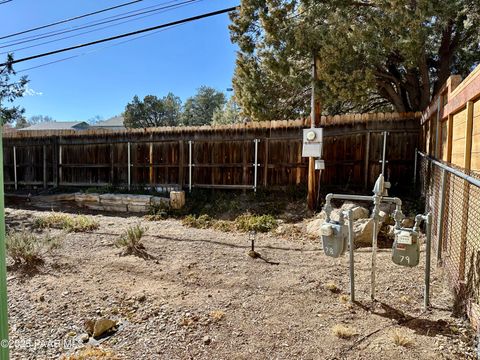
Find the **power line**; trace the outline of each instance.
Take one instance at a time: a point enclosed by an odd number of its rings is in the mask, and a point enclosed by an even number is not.
[[[60,29],[54,30],[49,31],[38,34],[21,37],[13,40],[9,40],[1,42],[0,41],[0,45],[10,45],[17,41],[24,40],[33,39],[39,36],[44,35],[54,34],[55,33],[72,29],[76,29],[84,25],[95,24],[102,21],[120,17],[126,15],[134,13],[138,13],[138,12],[156,7],[160,5],[165,5],[177,2],[180,0],[171,0],[164,3],[152,5],[134,10],[123,12],[118,14],[112,15],[95,20],[86,22],[82,24],[74,26],[66,27]]]
[[[7,62],[0,64],[0,66],[5,66],[27,61],[68,51],[93,45],[114,40],[131,36],[155,30],[173,26],[198,20],[222,14],[238,9],[238,6],[228,8],[183,19],[164,24],[159,25],[152,27],[142,29],[131,32],[102,39],[86,43],[73,46],[52,51],[31,56]]]
[[[136,0],[121,4],[111,7],[84,14],[52,23],[33,28],[25,30],[15,33],[3,36],[0,37],[0,39],[3,39],[23,34],[42,29],[54,26],[60,24],[65,23],[82,18],[94,15],[112,10],[130,5],[136,3],[144,1],[145,0]],[[6,1],[0,2],[0,4],[11,1],[13,0],[4,0]]]
[[[130,39],[116,43],[112,45],[103,47],[71,56],[59,59],[49,62],[34,66],[29,68],[23,69],[16,71],[17,74],[53,64],[69,60],[75,58],[87,55],[107,49],[117,46],[143,38],[154,35],[158,33],[178,27],[185,24],[180,24],[169,27],[162,29],[149,33]]]
[[[117,19],[114,19],[102,22],[96,24],[79,27],[78,28],[45,36],[41,36],[35,39],[23,41],[7,45],[0,46],[0,48],[3,48],[18,44],[26,43],[64,34],[72,32],[79,30],[117,21],[127,18],[135,17],[140,15],[147,14],[147,15],[132,19],[128,20],[115,24],[88,31],[82,32],[78,34],[73,35],[64,37],[57,39],[44,42],[37,44],[24,47],[1,52],[0,53],[1,54],[23,50],[47,44],[54,42],[63,40],[97,31],[103,30],[111,27],[138,20],[170,10],[185,6],[203,0],[186,0],[186,1],[176,4],[165,6],[160,7],[152,10],[142,12],[137,14],[125,16]]]
[[[3,4],[13,1],[11,0],[3,0],[5,1],[0,1],[0,5]]]

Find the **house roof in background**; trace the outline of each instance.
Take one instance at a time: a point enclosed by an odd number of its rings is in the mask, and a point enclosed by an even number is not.
[[[101,121],[98,122],[91,126],[96,127],[119,127],[124,128],[124,117],[122,116],[116,116],[107,120]]]
[[[81,130],[89,128],[89,124],[85,122],[81,121],[77,122],[61,122],[53,121],[51,122],[44,122],[32,125],[25,128],[19,129],[19,131],[26,130],[30,130],[28,131],[35,130]]]

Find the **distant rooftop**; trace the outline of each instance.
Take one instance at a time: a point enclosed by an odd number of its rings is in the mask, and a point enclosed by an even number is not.
[[[125,128],[124,123],[124,117],[122,116],[116,116],[104,121],[100,121],[91,126],[94,128],[108,128],[123,129]]]
[[[33,131],[44,130],[85,130],[89,128],[89,124],[83,121],[77,122],[63,122],[53,121],[51,122],[44,122],[36,124],[20,129],[18,131],[24,131],[29,130],[27,131],[35,130]]]

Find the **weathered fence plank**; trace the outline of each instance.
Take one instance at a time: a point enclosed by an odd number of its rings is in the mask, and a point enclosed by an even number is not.
[[[308,174],[308,159],[301,157],[304,120],[294,121],[267,122],[233,126],[160,128],[111,131],[99,131],[13,132],[4,135],[4,154],[5,180],[7,185],[13,183],[13,149],[15,145],[17,157],[18,183],[19,187],[43,185],[64,186],[98,186],[108,184],[115,186],[161,186],[188,187],[190,179],[189,155],[189,141],[192,141],[192,187],[253,189],[254,183],[255,139],[259,139],[257,185],[270,188],[306,185]],[[414,149],[419,146],[419,113],[401,114],[393,113],[321,117],[324,128],[324,157],[326,168],[322,175],[322,186],[337,185],[353,188],[363,188],[372,186],[379,173],[383,131],[389,131],[387,154],[389,175],[397,181],[404,178],[405,172],[413,172]]]

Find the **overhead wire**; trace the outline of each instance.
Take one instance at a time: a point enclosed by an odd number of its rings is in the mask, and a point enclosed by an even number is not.
[[[43,39],[76,31],[84,29],[117,21],[145,14],[163,10],[176,7],[176,6],[194,2],[199,0],[187,0],[179,4],[173,4],[160,7],[159,8],[146,11],[137,14],[133,14],[118,18],[119,19],[113,19],[100,22],[96,24],[81,26],[75,29],[72,29],[60,32],[54,34],[39,36],[34,39],[30,40],[17,41],[8,45],[4,45],[0,46],[0,48],[4,48],[25,43],[39,40]]]
[[[30,35],[18,38],[11,40],[0,42],[0,45],[11,44],[17,41],[24,40],[33,39],[39,36],[52,34],[63,31],[72,29],[76,29],[84,25],[94,24],[106,20],[116,18],[126,15],[139,12],[156,7],[160,5],[165,5],[177,2],[181,0],[171,0],[166,2],[159,4],[152,5],[134,10],[123,12],[117,14],[104,17],[103,18],[85,22],[85,23],[78,25],[63,28],[49,31],[38,34]]]
[[[182,19],[171,22],[158,25],[122,34],[85,43],[72,46],[51,51],[26,57],[18,59],[14,59],[13,61],[1,63],[0,66],[5,66],[27,61],[52,55],[76,49],[90,46],[102,43],[111,41],[122,38],[133,36],[139,34],[149,32],[156,30],[194,21],[222,14],[236,10],[239,7],[231,7],[227,8]]]
[[[48,44],[71,38],[111,28],[112,27],[139,20],[156,15],[180,8],[189,5],[200,2],[205,0],[190,0],[177,4],[172,7],[167,8],[157,9],[154,13],[127,20],[113,25],[110,25],[87,31],[72,35],[67,36],[60,38],[43,42],[36,44],[10,50],[6,51],[0,52],[0,56],[1,55],[9,53],[13,53],[24,50]]]
[[[95,15],[101,13],[109,11],[144,1],[145,0],[135,0],[129,2],[106,8],[92,12],[76,16],[71,18],[65,19],[44,25],[32,28],[14,33],[2,36],[0,36],[0,39],[3,39],[23,34],[50,27],[64,23],[70,22],[79,19]],[[11,1],[13,0],[8,0]]]
[[[161,32],[169,30],[184,25],[182,24],[178,24],[168,28],[162,29],[136,37],[132,39],[125,40],[114,44],[96,49],[90,51],[77,54],[64,58],[45,63],[28,68],[17,71],[15,73],[21,73],[53,64],[65,61],[83,56],[98,52],[107,49],[111,48],[146,37],[155,35]]]

